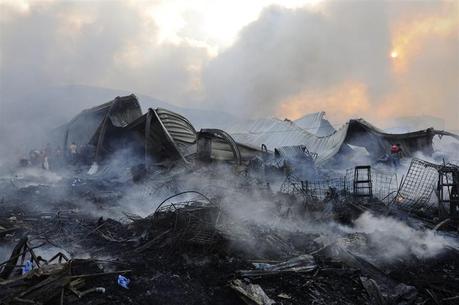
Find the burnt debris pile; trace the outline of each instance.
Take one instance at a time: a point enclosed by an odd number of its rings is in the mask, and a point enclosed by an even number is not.
[[[317,135],[308,132],[307,119],[300,122],[264,120],[224,130],[195,128],[184,116],[164,109],[150,109],[143,115],[135,96],[127,96],[82,112],[73,120],[53,132],[54,141],[48,145],[64,147],[59,155],[51,150],[35,153],[1,176],[0,184],[0,304],[334,304],[456,304],[459,300],[459,216],[459,167],[452,161],[434,162],[412,157],[418,151],[428,152],[432,149],[431,140],[437,134],[454,135],[432,129],[406,134],[387,134],[362,120],[352,120],[342,128]],[[349,157],[358,153],[357,146],[366,148],[366,163],[349,163]],[[384,156],[384,148],[396,142],[402,148],[393,156]]]

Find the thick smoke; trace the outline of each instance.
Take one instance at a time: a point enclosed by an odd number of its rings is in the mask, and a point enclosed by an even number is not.
[[[119,218],[126,212],[145,217],[152,214],[164,199],[184,191],[199,191],[221,207],[223,213],[217,228],[234,240],[235,246],[252,251],[257,250],[260,237],[252,232],[274,232],[280,236],[298,233],[317,235],[316,241],[325,246],[336,243],[354,253],[363,256],[377,264],[391,263],[414,256],[420,259],[432,258],[451,247],[459,249],[458,241],[429,229],[417,227],[413,224],[408,225],[405,220],[380,215],[376,216],[368,212],[363,213],[349,225],[338,224],[326,211],[332,209],[332,203],[321,203],[325,210],[319,212],[302,212],[281,197],[275,200],[272,192],[277,192],[279,185],[273,184],[270,191],[256,183],[254,177],[246,178],[235,173],[229,166],[214,166],[192,171],[180,169],[165,173],[157,173],[156,177],[128,189],[118,205],[111,207],[104,212],[108,216]],[[185,194],[167,201],[164,205],[192,200],[207,202],[202,196],[194,194]],[[288,215],[287,211],[291,208],[295,209]]]
[[[431,2],[402,3],[374,1],[326,2],[314,10],[304,8],[292,9],[274,6],[265,9],[258,19],[244,28],[235,43],[215,57],[210,56],[206,48],[185,42],[175,44],[159,42],[157,25],[138,6],[120,1],[100,2],[50,2],[32,3],[26,11],[19,12],[6,6],[0,6],[0,43],[1,47],[0,84],[1,103],[0,116],[0,152],[8,151],[20,156],[30,148],[28,141],[44,139],[48,131],[81,109],[83,101],[71,105],[52,95],[38,100],[34,97],[46,87],[78,84],[123,89],[129,92],[143,93],[180,104],[213,108],[248,117],[278,114],[294,116],[323,110],[340,121],[353,116],[368,116],[370,120],[379,120],[388,116],[428,113],[444,117],[449,127],[458,128],[459,38],[447,20],[457,18],[457,3]],[[320,235],[323,245],[337,242],[374,261],[390,262],[413,255],[419,258],[433,257],[448,247],[459,247],[457,242],[430,230],[416,229],[396,219],[364,213],[350,225],[344,226],[330,219],[317,220],[313,215],[300,219],[288,219],[280,216],[286,207],[267,198],[265,191],[240,191],[245,181],[225,167],[192,172],[185,169],[159,172],[143,184],[127,182],[133,164],[124,164],[132,153],[128,150],[113,156],[108,167],[127,180],[119,182],[122,198],[105,206],[96,206],[89,200],[83,199],[73,202],[73,208],[88,214],[119,219],[125,217],[124,212],[146,216],[151,214],[162,200],[181,191],[197,190],[222,203],[223,210],[236,225],[229,223],[222,227],[223,233],[236,236],[249,225],[264,229]],[[40,170],[26,169],[13,179],[14,187],[23,188],[44,184],[52,186],[73,178],[65,172],[61,176]],[[67,197],[69,189],[60,189],[51,197],[57,201]],[[388,56],[396,48],[400,53],[400,63]],[[45,211],[56,207],[40,203],[39,209]],[[447,19],[437,27],[428,27],[443,17]],[[421,24],[420,30],[412,23],[418,16]],[[0,258],[5,257],[8,251],[0,247]],[[411,42],[407,45],[394,45],[398,40]],[[457,153],[457,146],[451,146],[450,151]],[[94,105],[106,101],[94,99]],[[403,35],[397,39],[398,27]],[[0,156],[0,168],[4,159]]]
[[[389,261],[399,258],[414,255],[419,258],[426,258],[435,256],[442,252],[445,248],[450,247],[459,248],[459,244],[455,241],[428,229],[424,230],[412,228],[405,223],[394,218],[388,217],[375,216],[367,212],[359,217],[354,223],[354,227],[345,229],[346,231],[364,233],[368,234],[368,238],[372,247],[376,248],[375,250],[382,259]]]
[[[258,21],[251,24],[244,29],[235,45],[210,62],[205,72],[205,82],[208,86],[210,99],[230,108],[235,104],[249,109],[249,113],[256,112],[261,115],[268,115],[274,113],[279,105],[285,98],[307,89],[312,90],[324,90],[348,80],[366,83],[374,94],[385,91],[390,81],[389,61],[390,45],[389,21],[386,15],[385,4],[381,2],[333,3],[327,6],[326,12],[316,12],[305,9],[292,10],[279,7],[272,7],[265,10]]]
[[[342,122],[350,117],[363,116],[384,127],[387,118],[410,115],[430,114],[445,118],[448,128],[458,128],[459,73],[458,8],[455,1],[324,1],[313,7],[286,8],[275,6],[267,7],[257,19],[241,30],[235,42],[216,54],[209,54],[207,46],[192,41],[200,33],[190,33],[199,21],[189,17],[192,12],[186,13],[182,40],[175,43],[161,41],[160,30],[151,15],[157,8],[158,2],[133,2],[111,1],[90,2],[32,1],[19,2],[2,0],[0,4],[0,34],[1,55],[0,76],[2,140],[30,132],[30,126],[43,131],[75,114],[81,105],[78,99],[69,100],[47,93],[40,100],[35,97],[46,88],[78,84],[120,89],[139,94],[145,94],[174,103],[224,110],[246,116],[280,115],[295,118],[308,112],[325,110],[331,118]],[[398,58],[390,58],[391,51],[396,51]],[[94,99],[94,104],[106,101]],[[73,96],[78,93],[68,91]]]
[[[363,213],[349,225],[338,224],[333,220],[326,217],[326,213],[322,213],[317,219],[313,213],[304,218],[298,217],[288,218],[279,215],[280,206],[276,203],[268,200],[259,194],[246,195],[235,192],[231,194],[227,192],[224,201],[228,203],[222,208],[235,219],[236,225],[228,226],[229,234],[240,234],[241,228],[248,225],[255,225],[265,230],[276,230],[277,234],[284,232],[300,232],[306,234],[316,234],[318,242],[325,246],[336,243],[354,253],[365,257],[371,261],[381,264],[407,259],[412,256],[422,259],[432,258],[449,248],[459,249],[458,241],[431,230],[423,228],[416,228],[413,223],[410,227],[406,222],[392,217],[382,216],[376,216],[368,212]]]
[[[0,150],[4,154],[6,150],[11,156],[30,149],[30,142],[40,139],[36,142],[44,141],[49,130],[65,122],[84,108],[101,104],[119,95],[119,90],[109,97],[102,97],[93,89],[94,95],[90,101],[82,99],[77,87],[70,87],[62,93],[54,89],[69,85],[85,85],[121,89],[128,93],[146,93],[157,98],[179,102],[186,98],[193,98],[189,92],[193,87],[195,68],[208,56],[205,49],[184,44],[158,44],[158,30],[156,25],[140,5],[119,1],[101,1],[97,2],[77,1],[48,1],[26,2],[25,8],[17,7],[14,2],[0,1],[0,49],[1,53],[0,76],[0,140],[2,144]]]
[[[434,114],[446,118],[448,128],[457,128],[459,90],[457,85],[459,81],[459,52],[457,2],[442,2],[348,1],[324,3],[319,11],[304,9],[291,10],[279,7],[272,7],[265,10],[257,21],[247,26],[240,34],[239,40],[231,47],[210,62],[203,73],[209,99],[230,110],[245,109],[244,113],[266,115],[274,113],[296,118],[308,112],[326,110],[331,118],[343,122],[351,116],[363,116],[379,123],[384,126],[388,119],[402,115]],[[451,113],[447,109],[456,110]]]
[[[420,259],[433,257],[450,247],[459,248],[457,241],[430,230],[407,225],[404,221],[390,217],[373,215],[367,212],[362,214],[349,225],[338,224],[332,217],[332,202],[320,202],[323,211],[307,212],[292,204],[284,197],[276,197],[275,193],[279,190],[283,179],[276,183],[272,183],[269,189],[257,180],[256,176],[247,176],[224,164],[190,169],[179,166],[172,169],[159,169],[140,183],[132,183],[131,166],[142,160],[132,160],[133,153],[128,150],[122,150],[112,156],[96,176],[88,176],[82,173],[76,178],[70,175],[58,176],[39,169],[22,172],[15,183],[17,188],[25,188],[39,184],[48,186],[43,189],[49,197],[45,200],[22,203],[25,209],[37,209],[43,213],[56,211],[56,204],[65,200],[73,200],[69,208],[77,215],[90,215],[96,218],[101,217],[126,221],[126,215],[134,214],[144,217],[151,215],[162,201],[172,195],[185,191],[198,191],[210,198],[212,204],[218,204],[223,211],[218,224],[219,230],[233,240],[236,246],[255,251],[259,246],[259,232],[273,232],[286,238],[292,234],[300,234],[317,235],[316,242],[324,246],[332,244],[337,244],[356,254],[363,256],[377,264],[389,263],[415,256]],[[108,186],[111,194],[119,193],[120,197],[110,195],[111,199],[101,202],[93,202],[88,198],[74,199],[77,194],[85,194],[89,190],[93,190],[97,196],[104,196],[105,190],[104,185]],[[188,194],[172,199],[168,202],[178,203],[189,200],[197,200],[209,204],[203,197],[195,194]],[[77,183],[69,183],[78,179],[82,181]],[[290,208],[294,209],[288,214]],[[36,183],[39,178],[41,183]]]
[[[7,98],[14,97],[24,93],[28,95],[45,86],[54,86],[70,84],[82,84],[94,86],[108,87],[149,94],[159,98],[175,100],[182,98],[190,83],[190,65],[198,65],[207,55],[204,50],[184,44],[175,45],[167,44],[158,45],[158,30],[156,25],[139,6],[119,1],[83,2],[67,2],[53,1],[49,2],[30,3],[27,11],[17,11],[6,5],[2,5],[1,49],[2,53],[1,84],[3,93]],[[26,106],[34,105],[32,100]]]

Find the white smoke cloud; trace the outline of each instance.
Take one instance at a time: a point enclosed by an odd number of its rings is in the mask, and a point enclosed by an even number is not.
[[[236,3],[228,7],[226,20],[239,19],[223,24],[233,24],[231,30],[217,22],[216,17],[224,15],[225,10],[214,5],[205,10],[207,2],[182,4],[176,1],[169,3],[153,1],[138,2],[126,1],[4,1],[0,1],[0,114],[1,140],[4,148],[24,133],[44,133],[51,127],[57,125],[55,117],[59,117],[61,124],[73,114],[78,105],[64,105],[62,96],[48,94],[38,100],[35,95],[45,87],[78,84],[121,89],[139,94],[143,93],[181,105],[207,107],[248,116],[283,115],[300,115],[311,111],[326,110],[330,117],[345,120],[352,116],[362,116],[379,121],[390,116],[427,113],[445,118],[447,128],[459,128],[459,88],[459,44],[457,32],[457,2],[439,1],[367,1],[322,1],[312,8],[301,1],[289,1],[281,6],[268,6],[277,1],[258,1],[251,4]],[[226,44],[215,38],[219,31],[232,42]],[[400,56],[397,61],[389,56],[395,47]],[[161,12],[172,18],[157,19]],[[237,16],[245,8],[251,13]],[[234,31],[249,23],[240,32]],[[215,24],[213,31],[204,31]],[[106,101],[94,99],[94,104]]]
[[[459,98],[459,47],[457,3],[441,1],[429,2],[359,1],[323,2],[320,10],[299,9],[293,10],[280,7],[268,7],[257,21],[244,28],[235,44],[210,62],[204,71],[204,81],[209,99],[227,110],[247,114],[269,115],[274,113],[297,117],[307,112],[326,110],[331,117],[336,117],[342,122],[353,116],[363,116],[381,124],[389,118],[407,114],[415,115],[428,114],[444,117],[449,128],[457,128],[459,110],[457,102]],[[397,58],[391,58],[390,53],[397,51]]]
[[[207,58],[207,52],[201,48],[192,47],[184,43],[178,45],[166,44],[158,45],[158,26],[143,12],[142,7],[119,1],[102,2],[51,2],[47,5],[31,3],[27,14],[18,13],[7,6],[2,7],[3,14],[12,18],[2,18],[1,41],[2,60],[1,71],[3,93],[13,97],[20,93],[29,93],[40,87],[67,84],[84,84],[125,89],[152,94],[160,98],[181,98],[173,92],[179,92],[183,95],[188,89],[191,75],[190,66],[199,65],[201,61]]]
[[[419,258],[425,258],[434,257],[449,247],[458,249],[459,245],[457,241],[440,234],[432,230],[426,229],[416,229],[399,220],[389,217],[375,216],[368,212],[364,212],[359,218],[354,221],[354,227],[351,229],[344,229],[349,232],[355,232],[368,234],[371,246],[378,249],[378,257],[391,261],[398,258],[408,257],[410,255],[414,255]]]
[[[257,112],[264,115],[272,113],[283,99],[306,88],[322,90],[349,79],[365,82],[374,92],[380,92],[386,87],[389,79],[389,59],[387,55],[390,49],[390,36],[384,4],[380,2],[362,3],[334,3],[326,13],[315,12],[305,9],[291,10],[279,7],[272,7],[265,10],[258,21],[251,24],[244,29],[235,45],[210,62],[205,72],[205,79],[209,92],[209,98],[230,109],[236,105],[248,108],[248,113]]]

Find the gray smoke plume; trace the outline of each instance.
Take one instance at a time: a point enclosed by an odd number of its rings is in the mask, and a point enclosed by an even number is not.
[[[263,12],[258,20],[244,28],[235,44],[209,62],[203,74],[209,100],[228,110],[243,114],[266,116],[275,113],[286,99],[299,95],[297,118],[306,112],[326,110],[331,117],[337,117],[343,121],[348,118],[338,115],[344,110],[347,115],[368,117],[384,126],[388,119],[409,113],[416,115],[433,114],[446,118],[448,128],[457,128],[459,109],[459,58],[458,11],[457,2],[427,1],[332,1],[323,3],[320,10],[299,9],[295,10],[278,7],[270,7]],[[364,97],[345,94],[357,86],[362,89]],[[406,52],[395,58],[391,58],[391,52],[398,48],[398,52]],[[354,84],[336,92],[336,87],[350,83]],[[407,70],[400,73],[399,66],[404,66]]]
[[[1,130],[2,142],[7,136],[29,132],[32,124],[36,130],[60,122],[72,115],[81,103],[78,99],[69,100],[49,93],[37,100],[36,95],[46,88],[67,85],[87,85],[120,89],[138,94],[145,94],[177,104],[225,110],[242,116],[288,115],[279,111],[287,98],[299,99],[297,115],[325,109],[331,118],[343,112],[348,116],[363,116],[382,124],[388,116],[430,114],[445,118],[448,128],[458,128],[459,39],[457,33],[458,2],[441,1],[323,1],[312,9],[308,7],[291,9],[275,6],[267,7],[257,19],[241,30],[236,41],[215,56],[210,56],[206,48],[186,41],[174,44],[159,41],[158,26],[145,10],[146,6],[155,8],[156,2],[142,2],[138,4],[120,1],[78,2],[45,1],[27,2],[27,9],[19,10],[11,6],[12,1],[0,1],[0,45],[1,57],[0,74]],[[353,95],[341,97],[342,91],[334,92],[344,84],[355,84],[363,91],[361,100]],[[400,74],[396,69],[397,62],[389,57],[393,48],[402,48],[399,60],[408,70]],[[184,34],[193,38],[191,30],[197,21],[187,14]],[[415,50],[406,55],[403,51],[411,48]],[[405,45],[393,45],[400,41],[407,41]],[[106,102],[95,98],[93,104]],[[352,87],[344,87],[343,91],[352,91]],[[308,100],[311,94],[315,97],[315,101]],[[78,94],[69,90],[68,94],[74,96]],[[331,95],[333,102],[327,102]]]

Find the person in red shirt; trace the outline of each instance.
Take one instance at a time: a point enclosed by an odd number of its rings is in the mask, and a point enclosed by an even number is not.
[[[392,144],[391,147],[391,157],[393,166],[396,167],[400,166],[400,162],[402,150],[401,149],[400,144]]]

